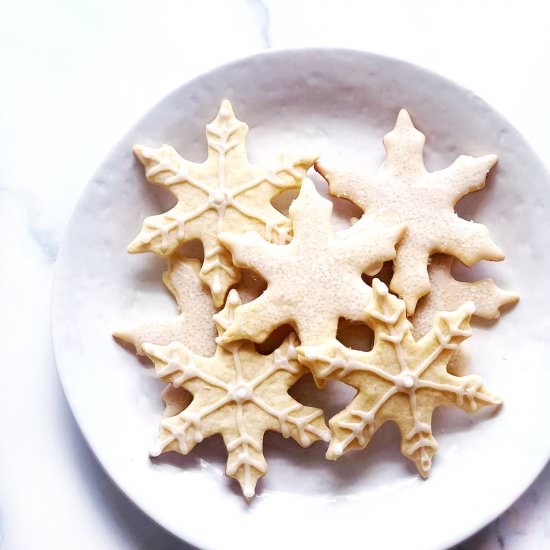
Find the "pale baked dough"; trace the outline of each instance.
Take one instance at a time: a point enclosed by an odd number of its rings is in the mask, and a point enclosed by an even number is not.
[[[468,267],[481,260],[501,260],[505,257],[499,247],[491,240],[488,229],[483,225],[462,219],[455,213],[454,206],[463,196],[484,186],[486,175],[498,159],[494,154],[480,157],[460,156],[449,168],[431,173],[426,170],[423,159],[425,136],[415,128],[407,111],[401,109],[394,129],[385,136],[386,159],[377,175],[353,170],[347,167],[341,168],[333,167],[324,161],[315,163],[316,170],[327,180],[332,194],[350,200],[364,211],[363,219],[390,225],[404,222],[407,226],[407,233],[399,244],[394,262],[394,273],[389,288],[405,300],[408,315],[413,314],[418,300],[430,291],[430,282],[427,270],[430,255],[440,252],[456,257]]]
[[[217,347],[214,357],[204,357],[194,353],[178,341],[165,346],[144,343],[143,348],[146,354],[154,363],[158,377],[176,388],[184,388],[194,396],[190,405],[177,414],[162,420],[159,438],[151,452],[153,457],[170,450],[186,454],[200,441],[215,434],[221,434],[228,452],[226,475],[238,479],[245,497],[250,498],[254,495],[257,480],[267,472],[267,465],[263,453],[263,435],[268,430],[278,431],[285,437],[291,437],[304,448],[319,439],[328,441],[330,434],[324,422],[322,410],[302,405],[288,394],[289,388],[308,371],[296,361],[295,335],[291,335],[270,355],[259,355],[251,342],[243,341]],[[236,308],[241,304],[238,293],[233,289],[229,294],[225,307],[215,318],[220,336],[231,322]]]
[[[470,301],[450,313],[439,313],[436,317],[432,330],[417,342],[413,339],[410,322],[406,318],[404,302],[389,293],[386,286],[376,278],[373,282],[373,300],[367,310],[368,323],[375,333],[374,348],[368,352],[352,350],[332,339],[318,346],[302,346],[298,348],[298,359],[308,366],[318,378],[339,380],[357,389],[358,393],[346,408],[329,421],[332,437],[326,457],[334,461],[349,450],[364,448],[378,429],[387,421],[394,421],[401,431],[401,452],[415,463],[420,474],[426,478],[431,468],[432,458],[438,447],[431,429],[432,412],[439,406],[457,406],[468,412],[474,412],[484,406],[501,404],[501,400],[486,392],[478,375],[456,377],[447,372],[447,365],[454,351],[462,341],[470,336],[469,321],[475,306]]]
[[[236,118],[229,101],[224,100],[215,119],[206,126],[208,157],[204,163],[187,162],[169,144],[156,148],[137,145],[133,151],[145,167],[147,180],[170,190],[177,199],[177,204],[166,213],[146,218],[141,231],[127,249],[132,253],[151,251],[161,255],[171,255],[180,244],[199,238],[204,246],[204,261],[200,272],[201,280],[210,288],[216,308],[223,306],[228,289],[239,280],[240,274],[233,264],[229,253],[218,240],[218,234],[223,231],[241,233],[252,230],[275,242],[288,242],[290,227],[288,219],[271,205],[271,200],[282,191],[298,187],[317,156],[282,155],[270,166],[253,165],[248,162],[245,144],[248,126]]]

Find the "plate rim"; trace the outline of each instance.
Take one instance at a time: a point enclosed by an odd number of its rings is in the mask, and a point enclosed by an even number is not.
[[[307,55],[321,56],[333,54],[368,57],[378,62],[399,65],[426,75],[454,88],[463,93],[471,94],[484,108],[488,108],[499,119],[515,132],[516,136],[526,147],[533,158],[538,163],[546,177],[550,179],[550,171],[547,165],[523,135],[501,112],[471,90],[450,78],[418,64],[395,57],[360,49],[333,47],[313,47],[273,48],[230,60],[185,80],[175,88],[148,107],[146,111],[110,146],[108,151],[85,184],[73,208],[68,222],[65,227],[54,266],[50,296],[50,334],[55,361],[57,375],[61,385],[64,397],[83,437],[98,464],[118,490],[137,508],[159,527],[179,540],[193,546],[199,547],[200,542],[190,529],[183,529],[184,535],[164,525],[152,505],[133,496],[132,486],[126,487],[117,481],[115,476],[104,463],[92,443],[93,437],[88,431],[78,411],[78,404],[71,398],[66,375],[67,369],[62,367],[60,343],[57,334],[56,318],[63,270],[66,259],[67,236],[92,182],[97,179],[104,166],[127,139],[157,107],[179,93],[182,89],[216,73],[228,71],[237,66],[278,56]],[[480,520],[443,541],[445,547],[451,547],[469,538],[499,517],[521,497],[537,479],[550,460],[550,438],[545,459],[527,475],[523,475],[522,489],[511,500],[497,506],[489,513],[483,514]]]

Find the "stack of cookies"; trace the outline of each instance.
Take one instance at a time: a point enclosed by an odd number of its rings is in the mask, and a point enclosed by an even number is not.
[[[221,433],[228,452],[227,475],[239,481],[245,498],[253,497],[257,480],[268,471],[262,448],[264,432],[274,430],[306,447],[319,439],[328,443],[327,458],[334,461],[352,449],[361,449],[387,420],[400,426],[402,454],[414,462],[421,475],[427,477],[438,445],[431,431],[431,415],[438,406],[457,406],[468,412],[502,403],[485,389],[479,376],[450,374],[448,366],[460,343],[471,335],[470,320],[473,315],[496,320],[502,305],[518,300],[517,295],[501,290],[489,279],[476,282],[458,282],[451,273],[454,258],[469,266],[481,260],[501,260],[505,257],[484,226],[458,217],[453,207],[464,195],[481,188],[497,157],[460,156],[450,167],[430,174],[422,163],[425,138],[414,126],[407,111],[400,112],[394,129],[385,136],[386,160],[377,175],[329,165],[315,156],[282,155],[270,166],[251,165],[247,159],[245,143],[248,127],[236,118],[229,102],[224,100],[214,121],[206,126],[208,157],[204,163],[187,162],[169,144],[156,148],[136,146],[135,153],[144,166],[148,180],[173,192],[178,202],[169,212],[147,218],[139,235],[128,247],[131,253],[151,252],[168,258],[164,282],[177,301],[179,315],[169,321],[153,322],[115,333],[153,361],[158,377],[168,384],[163,396],[166,407],[153,457],[170,450],[186,454],[206,437]],[[354,387],[358,391],[348,406],[325,423],[323,410],[298,403],[287,391],[309,372],[320,389],[329,378]],[[322,197],[305,174],[313,167],[327,181],[330,194],[354,202],[364,213],[343,231],[332,229],[332,202]],[[337,338],[339,319],[362,323],[374,331],[374,342],[370,352],[346,347]],[[255,344],[266,342],[275,330],[286,325],[292,328],[271,354],[259,353]],[[274,197],[289,189],[300,190],[285,216],[271,204]],[[204,250],[202,260],[190,258],[184,244],[200,239]],[[386,284],[376,276],[388,261],[394,265]]]

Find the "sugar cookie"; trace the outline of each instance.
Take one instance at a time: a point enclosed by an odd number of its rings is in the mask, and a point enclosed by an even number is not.
[[[443,255],[435,255],[431,260],[428,270],[430,279],[431,291],[419,303],[411,320],[413,325],[413,334],[416,339],[430,331],[435,315],[441,311],[452,311],[467,301],[472,301],[476,308],[473,316],[488,319],[498,319],[500,315],[500,308],[507,304],[518,302],[519,297],[516,293],[502,290],[489,278],[473,282],[464,282],[456,280],[451,273],[451,269],[453,261],[451,257]]]
[[[209,291],[201,282],[198,275],[200,267],[198,260],[182,258],[178,253],[168,259],[168,269],[163,275],[163,281],[176,300],[179,314],[162,320],[151,320],[132,328],[117,330],[112,334],[117,338],[133,344],[138,354],[143,355],[142,345],[146,342],[162,345],[166,345],[174,341],[180,342],[188,346],[195,352],[204,355],[212,355],[215,350],[215,328],[211,318],[215,311]]]
[[[236,266],[252,268],[259,272],[267,282],[267,289],[256,299],[238,308],[235,313],[235,319],[222,338],[223,343],[244,338],[261,343],[278,326],[288,323],[294,326],[302,344],[317,344],[336,336],[339,318],[363,321],[365,309],[371,298],[371,289],[361,278],[363,272],[375,274],[385,261],[395,256],[395,244],[406,230],[403,224],[391,226],[361,221],[343,231],[335,233],[331,226],[332,203],[319,195],[312,182],[305,179],[298,198],[293,201],[289,213],[293,226],[293,240],[288,245],[275,245],[264,240],[256,233],[250,232],[243,235],[221,234],[219,239],[231,252]]]
[[[375,332],[375,345],[369,353],[348,349],[334,339],[317,346],[299,346],[298,351],[299,360],[308,366],[317,377],[337,379],[357,389],[358,393],[348,406],[329,421],[333,437],[326,455],[328,459],[335,460],[348,450],[364,448],[378,428],[387,421],[394,421],[399,427],[401,434],[401,452],[415,463],[421,475],[426,477],[431,469],[432,457],[438,446],[431,429],[431,420],[434,409],[440,406],[457,406],[470,413],[486,405],[499,405],[501,401],[485,391],[478,376],[455,377],[447,372],[447,364],[453,352],[463,340],[470,336],[469,321],[474,309],[473,303],[467,302],[452,313],[439,313],[430,332],[416,343],[412,336],[410,322],[406,319],[404,302],[388,293],[386,286],[376,278],[373,282],[373,299],[367,309],[368,323]]]
[[[228,289],[239,280],[239,272],[232,263],[230,255],[219,242],[217,234],[224,230],[239,233],[251,230],[260,232],[266,239],[276,242],[287,242],[290,226],[288,220],[271,205],[270,200],[285,189],[298,188],[309,167],[316,161],[316,156],[280,156],[276,164],[270,167],[252,165],[248,162],[245,145],[248,126],[236,118],[229,101],[224,100],[214,121],[206,126],[208,149],[208,159],[200,164],[186,161],[169,144],[154,148],[137,145],[133,151],[145,167],[147,180],[170,190],[178,200],[177,205],[164,214],[148,217],[144,222],[141,232],[127,249],[132,253],[151,251],[161,255],[170,255],[181,243],[200,238],[204,248],[204,260],[200,274],[202,280],[211,290],[216,307],[222,307]]]
[[[224,347],[218,346],[214,357],[205,357],[195,354],[178,341],[165,346],[143,344],[144,351],[154,363],[158,377],[178,388],[184,388],[194,396],[191,404],[177,415],[162,420],[159,440],[151,452],[153,456],[172,449],[186,455],[198,442],[219,432],[222,436],[228,452],[227,475],[238,480],[246,498],[252,498],[257,480],[267,472],[267,464],[263,455],[263,434],[269,430],[281,432],[284,437],[291,437],[305,447],[320,439],[327,441],[331,436],[324,422],[322,410],[301,405],[288,394],[288,389],[308,371],[296,361],[295,337],[291,334],[276,351],[266,356],[257,353],[251,342],[236,342]],[[220,336],[231,322],[235,310],[240,304],[239,294],[233,289],[229,294],[225,308],[215,318]]]
[[[449,168],[431,173],[425,169],[423,158],[425,136],[414,127],[407,111],[401,109],[394,129],[385,136],[386,159],[379,173],[375,175],[331,167],[323,161],[316,163],[316,170],[328,181],[331,194],[350,200],[364,211],[364,218],[386,224],[407,223],[407,233],[398,246],[390,288],[405,300],[408,315],[412,314],[420,297],[428,293],[430,289],[427,267],[430,255],[439,252],[454,256],[468,267],[481,260],[503,260],[503,253],[491,239],[485,226],[458,217],[453,208],[463,196],[484,186],[486,175],[498,159],[494,154],[480,157],[460,156]]]

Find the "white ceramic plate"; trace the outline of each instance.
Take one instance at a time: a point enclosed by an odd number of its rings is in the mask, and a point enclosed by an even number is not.
[[[231,549],[301,547],[442,548],[462,540],[496,517],[525,490],[550,457],[548,425],[550,418],[550,342],[549,287],[545,280],[550,269],[550,214],[547,205],[549,179],[540,162],[512,126],[475,95],[438,76],[405,63],[365,53],[337,50],[303,50],[266,53],[229,64],[187,83],[158,104],[127,134],[91,180],[71,220],[58,261],[53,304],[53,331],[58,369],[69,401],[79,425],[101,464],[126,495],[167,530],[199,547]],[[174,309],[159,280],[163,262],[151,254],[131,256],[124,251],[147,215],[164,210],[165,197],[144,181],[141,168],[131,153],[134,143],[174,145],[185,157],[199,162],[205,156],[204,125],[213,118],[222,97],[231,98],[238,117],[250,124],[249,151],[252,161],[269,160],[279,149],[312,150],[375,170],[383,159],[382,137],[393,125],[398,108],[406,107],[428,139],[426,157],[429,170],[446,166],[459,154],[497,153],[501,160],[485,191],[470,196],[458,206],[462,214],[488,225],[494,238],[508,254],[505,263],[477,266],[473,275],[492,275],[503,288],[519,290],[523,301],[493,326],[480,326],[467,344],[473,371],[482,375],[488,388],[506,400],[500,414],[483,413],[475,417],[447,409],[435,414],[435,433],[441,445],[429,480],[421,481],[410,463],[400,455],[396,429],[386,426],[365,452],[351,453],[336,463],[323,461],[323,444],[304,450],[274,433],[266,438],[266,455],[271,468],[253,502],[247,505],[232,482],[223,476],[225,456],[220,440],[203,441],[189,457],[151,462],[147,451],[156,437],[161,409],[159,381],[133,355],[112,340],[110,331],[142,315],[171,314]]]

